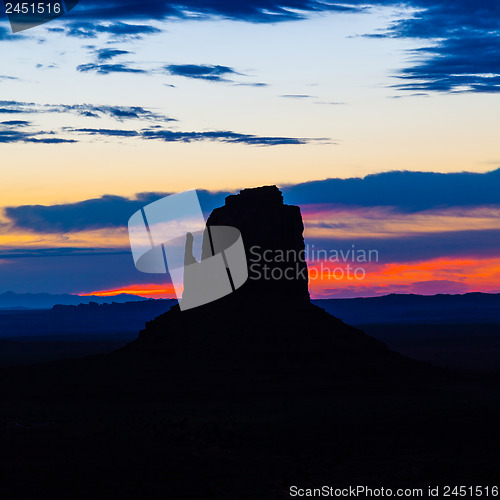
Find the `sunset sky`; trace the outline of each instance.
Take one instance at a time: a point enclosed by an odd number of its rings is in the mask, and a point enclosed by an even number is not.
[[[301,205],[307,245],[328,250],[355,248],[378,250],[379,261],[364,264],[366,275],[363,280],[312,279],[310,289],[314,297],[368,296],[391,293],[464,293],[470,291],[500,292],[500,4],[495,0],[413,0],[404,4],[387,0],[346,0],[338,3],[309,0],[182,1],[82,0],[70,14],[39,27],[13,34],[6,18],[0,21],[0,139],[2,174],[0,185],[0,292],[113,293],[123,291],[156,297],[173,295],[164,275],[144,275],[135,270],[128,245],[127,220],[136,210],[166,194],[197,188],[205,213],[222,204],[226,195],[241,188],[275,184],[282,188],[286,203]],[[311,270],[322,263],[310,261]]]

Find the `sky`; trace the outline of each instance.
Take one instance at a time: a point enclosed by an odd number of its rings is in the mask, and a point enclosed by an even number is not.
[[[330,251],[353,249],[378,250],[378,261],[361,263],[365,274],[361,280],[320,275],[321,261],[310,260],[311,292],[314,297],[370,296],[391,293],[463,293],[471,291],[500,292],[500,153],[499,149],[500,33],[500,5],[494,0],[412,0],[404,4],[388,0],[328,2],[309,0],[181,1],[83,0],[68,14],[44,25],[13,34],[6,17],[0,19],[0,146],[2,154],[2,181],[0,185],[0,292],[109,293],[124,291],[167,297],[172,291],[164,275],[144,275],[135,270],[128,245],[126,222],[136,210],[166,194],[197,188],[206,212],[224,203],[224,196],[241,188],[275,184],[283,190],[286,203],[301,205],[307,246]]]

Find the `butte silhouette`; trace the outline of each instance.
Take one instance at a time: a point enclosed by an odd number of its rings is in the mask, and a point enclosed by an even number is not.
[[[334,374],[358,378],[368,373],[370,377],[387,376],[396,369],[403,376],[431,370],[427,366],[409,360],[391,351],[381,342],[348,325],[311,303],[308,290],[307,264],[304,258],[304,227],[299,207],[284,204],[282,193],[275,185],[244,190],[237,195],[228,196],[224,206],[212,211],[206,226],[233,226],[241,232],[249,267],[249,278],[238,290],[216,301],[190,310],[182,311],[177,306],[148,323],[137,339],[119,352],[121,356],[139,356],[152,362],[154,358],[163,365],[188,371],[205,372],[204,376],[230,369],[232,376],[249,377],[253,380],[261,378],[276,382],[278,376],[284,383],[290,376],[304,382],[327,384]],[[202,259],[210,256],[208,236],[205,232]],[[188,234],[186,247],[189,263],[193,262],[190,243],[192,237]],[[188,282],[184,293],[190,294]]]

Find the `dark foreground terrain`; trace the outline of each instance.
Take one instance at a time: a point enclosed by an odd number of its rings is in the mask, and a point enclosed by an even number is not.
[[[149,324],[139,340],[117,353],[27,367],[1,369],[1,469],[4,475],[2,499],[286,499],[291,485],[306,487],[363,485],[390,488],[425,488],[437,485],[493,485],[499,483],[500,415],[500,378],[459,375],[405,359],[311,305],[290,310],[286,320],[272,310],[262,310],[253,318],[245,316],[245,326],[221,330],[212,326],[221,311],[214,308],[191,315],[173,310]],[[248,315],[250,311],[240,308],[236,316]],[[275,342],[268,342],[269,331],[274,331]],[[234,334],[236,340],[226,343],[228,333]],[[202,346],[193,348],[194,338]],[[259,334],[256,324],[265,325]]]
[[[390,348],[411,358],[447,368],[475,372],[500,372],[500,294],[475,294],[426,296],[410,295],[394,295],[372,298],[318,300],[311,302],[383,342]],[[146,323],[175,304],[176,300],[143,300],[134,302],[106,304],[59,305],[47,310],[0,310],[0,366],[12,366],[106,353],[122,347],[136,338],[138,333]]]
[[[340,380],[328,388],[291,386],[287,389],[270,385],[266,388],[231,382],[233,373],[222,374],[218,384],[204,382],[204,373],[193,374],[191,383],[178,384],[174,375],[166,371],[160,381],[150,373],[142,373],[141,383],[125,383],[111,376],[90,389],[83,382],[79,388],[54,380],[50,391],[31,383],[29,388],[17,386],[15,395],[2,393],[2,499],[142,499],[286,499],[291,485],[307,487],[357,485],[412,488],[439,485],[498,485],[499,457],[498,422],[500,418],[499,381],[472,380],[413,387],[391,384],[380,387],[372,384],[369,377],[347,382]]]

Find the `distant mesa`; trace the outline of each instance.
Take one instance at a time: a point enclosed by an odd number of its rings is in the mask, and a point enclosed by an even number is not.
[[[12,310],[13,309],[50,309],[56,305],[72,305],[87,304],[91,302],[101,304],[120,303],[132,301],[147,300],[146,298],[141,296],[123,293],[114,296],[106,297],[95,295],[89,295],[85,296],[70,294],[29,293],[16,293],[9,291],[0,294],[0,309]]]

